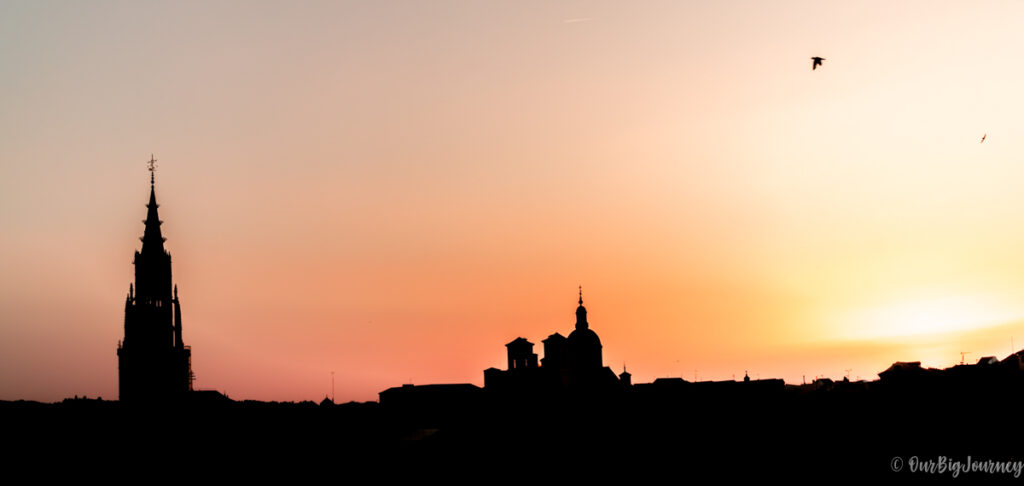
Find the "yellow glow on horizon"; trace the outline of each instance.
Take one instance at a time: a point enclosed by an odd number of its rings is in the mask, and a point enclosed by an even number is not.
[[[850,312],[844,322],[845,339],[872,339],[927,335],[979,329],[1000,325],[1024,318],[1024,310],[988,295],[939,295],[892,302]]]

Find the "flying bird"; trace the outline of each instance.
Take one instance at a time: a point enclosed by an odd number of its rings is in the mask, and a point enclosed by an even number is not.
[[[983,136],[980,141],[979,143],[983,143],[985,140],[987,136],[987,132],[986,134],[983,134]]]
[[[811,59],[813,62],[812,66],[812,70],[815,70],[817,67],[822,65],[822,61],[826,60],[824,59],[826,58],[818,57],[812,57]]]

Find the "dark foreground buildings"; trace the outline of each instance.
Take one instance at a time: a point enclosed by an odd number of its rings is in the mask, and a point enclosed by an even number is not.
[[[181,311],[176,285],[172,287],[171,254],[165,249],[159,221],[151,163],[151,187],[141,251],[136,251],[134,256],[135,284],[130,286],[125,303],[124,338],[118,345],[117,352],[119,363],[119,394],[122,402],[152,402],[179,398],[192,390],[191,349],[183,343]]]
[[[224,457],[243,457],[258,468],[240,468],[265,479],[265,468],[277,466],[289,476],[333,463],[346,472],[363,471],[376,476],[407,472],[417,476],[482,471],[480,478],[509,478],[521,474],[560,480],[603,479],[622,475],[634,482],[648,474],[655,480],[805,478],[827,483],[832,478],[945,479],[951,475],[914,473],[910,460],[1020,461],[1021,407],[1024,402],[1024,351],[1000,360],[990,357],[942,370],[924,368],[917,362],[894,364],[874,382],[820,379],[811,384],[789,385],[778,379],[689,382],[679,377],[634,384],[626,371],[618,377],[603,364],[602,341],[591,328],[581,295],[574,330],[566,337],[556,332],[543,340],[544,356],[540,359],[529,340],[518,338],[507,344],[507,369],[486,369],[484,388],[471,384],[404,385],[380,392],[380,402],[332,404],[233,401],[215,392],[191,392],[190,349],[183,344],[180,305],[172,282],[170,254],[164,249],[152,180],[142,248],[135,256],[136,278],[125,303],[125,338],[118,348],[121,402],[79,399],[53,404],[0,401],[0,416],[8,442],[16,445],[10,465],[34,465],[33,474],[58,464],[75,473],[116,458],[118,472],[126,464],[150,464],[152,470],[167,470],[169,457],[224,467]],[[147,407],[121,407],[122,403],[163,403],[188,395],[187,403],[170,414],[152,414]],[[1012,476],[969,472],[966,482]]]
[[[48,467],[68,456],[89,464],[112,458],[166,469],[165,458],[188,452],[187,457],[222,462],[225,450],[260,466],[282,464],[289,473],[332,461],[378,473],[404,467],[417,473],[479,468],[489,475],[542,471],[533,467],[569,459],[561,474],[575,480],[592,475],[606,480],[615,469],[632,477],[649,472],[679,480],[724,476],[816,478],[883,476],[887,479],[910,477],[909,458],[1020,460],[1020,407],[1024,402],[1024,351],[1000,360],[990,358],[942,370],[922,368],[919,363],[897,363],[870,382],[821,379],[806,385],[787,385],[780,379],[704,382],[669,377],[635,385],[625,371],[618,377],[603,363],[602,341],[591,327],[581,294],[574,329],[567,337],[556,332],[544,339],[542,360],[529,340],[520,337],[507,344],[507,369],[485,369],[485,387],[469,384],[406,385],[381,391],[379,403],[322,404],[233,401],[215,392],[192,392],[191,351],[183,342],[180,306],[160,228],[153,178],[141,250],[135,253],[135,280],[125,301],[125,339],[118,345],[120,402],[77,399],[58,404],[0,402],[7,437],[23,451],[44,451]],[[150,414],[146,407],[121,407],[122,403],[167,403],[187,396],[187,403],[173,414]],[[113,448],[81,447],[85,438],[113,438]],[[187,429],[188,448],[167,437],[186,437],[168,432]]]

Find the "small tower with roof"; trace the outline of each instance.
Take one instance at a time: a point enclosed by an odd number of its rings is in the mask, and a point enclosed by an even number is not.
[[[596,370],[603,368],[602,351],[602,345],[599,337],[589,326],[587,319],[587,309],[583,306],[582,289],[580,285],[578,306],[576,310],[576,317],[575,330],[569,334],[567,341],[570,357],[570,368],[574,371]]]

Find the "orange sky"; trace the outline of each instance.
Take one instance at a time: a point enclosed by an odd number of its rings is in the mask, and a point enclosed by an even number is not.
[[[793,383],[819,376],[873,378],[895,360],[920,360],[933,367],[1010,352],[1013,341],[1024,344],[1024,168],[1019,161],[1024,139],[1024,37],[1021,2],[492,2],[245,2],[0,4],[0,399],[56,400],[73,395],[117,397],[116,344],[123,335],[123,308],[149,191],[144,163],[152,151],[159,160],[157,195],[182,302],[185,343],[192,346],[196,386],[259,400],[321,400],[335,370],[337,400],[374,400],[378,391],[403,383],[482,382],[482,369],[505,365],[504,344],[520,335],[534,341],[573,329],[576,286],[582,284],[592,327],[603,339],[605,363],[620,371],[624,362],[639,383],[666,376],[707,379],[779,377]],[[814,55],[827,58],[821,69],[809,69]]]

